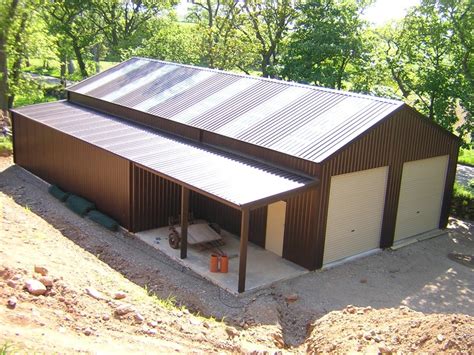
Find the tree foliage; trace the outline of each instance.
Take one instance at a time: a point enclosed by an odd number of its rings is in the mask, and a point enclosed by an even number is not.
[[[350,64],[363,59],[366,49],[363,39],[365,24],[359,15],[366,4],[351,0],[311,0],[299,6],[300,15],[296,21],[295,30],[290,37],[284,60],[283,76],[291,80],[300,81],[333,88],[342,89],[345,82],[350,81],[348,68]]]
[[[462,135],[473,131],[474,74],[473,43],[473,3],[469,0],[422,0],[419,6],[413,7],[403,19],[380,28],[371,27],[362,17],[363,12],[374,0],[248,0],[244,1],[224,0],[194,0],[185,18],[178,19],[171,7],[179,0],[0,0],[0,107],[4,116],[18,94],[41,97],[41,89],[24,71],[31,59],[39,59],[46,64],[60,62],[60,76],[63,81],[83,78],[98,70],[100,60],[121,60],[133,55],[147,56],[169,61],[192,64],[270,77],[280,77],[289,80],[401,99],[448,129],[456,130]]]

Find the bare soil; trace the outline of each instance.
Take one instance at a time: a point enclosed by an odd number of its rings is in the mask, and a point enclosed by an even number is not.
[[[463,286],[457,288],[462,303],[451,312],[436,313],[437,309],[434,305],[431,312],[416,312],[398,302],[372,303],[373,308],[349,306],[345,300],[336,300],[329,305],[319,293],[320,302],[310,296],[318,293],[313,289],[304,289],[299,283],[310,284],[308,277],[323,279],[334,271],[314,273],[299,280],[289,281],[259,292],[235,297],[223,291],[124,232],[112,233],[74,214],[47,193],[47,185],[13,164],[11,158],[0,158],[0,352],[45,352],[128,353],[185,352],[250,352],[257,351],[303,353],[309,352],[386,351],[445,351],[473,353],[474,319],[463,310],[472,302],[472,281],[464,280],[473,269],[458,261],[448,260]],[[35,270],[35,265],[45,267],[52,282],[45,295],[35,296],[24,289],[26,280],[42,278]],[[436,297],[453,296],[440,288]],[[115,300],[116,292],[123,292],[126,298]],[[91,290],[101,293],[99,299],[90,296]],[[473,232],[469,228],[465,238],[471,238]]]

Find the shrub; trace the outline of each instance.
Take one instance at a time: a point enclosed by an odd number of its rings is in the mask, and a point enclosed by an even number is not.
[[[461,218],[465,219],[474,220],[474,191],[470,190],[469,187],[465,187],[459,184],[460,183],[455,183],[453,191],[452,201],[451,208],[451,215]],[[472,180],[468,183],[471,184]]]

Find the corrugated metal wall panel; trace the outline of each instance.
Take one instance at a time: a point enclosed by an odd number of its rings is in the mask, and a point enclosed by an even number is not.
[[[129,162],[93,146],[15,113],[14,118],[15,152],[15,162],[19,165],[52,184],[56,184],[65,190],[84,197],[96,203],[98,209],[111,216],[126,228],[130,228],[129,189]]]
[[[316,230],[315,217],[317,214],[317,205],[319,189],[313,190],[292,198],[286,200],[287,204],[284,242],[283,257],[297,264],[310,269],[314,269],[314,261],[316,253],[316,246],[315,242]]]
[[[136,232],[166,226],[168,225],[168,218],[171,216],[177,217],[180,212],[180,208],[181,190],[180,186],[139,167],[134,166],[133,171],[134,220],[133,225],[133,231]],[[238,210],[218,202],[207,197],[191,191],[190,196],[190,209],[196,219],[204,219],[208,221],[217,223],[226,230],[238,236],[240,232],[241,212]],[[266,216],[267,208],[263,207],[252,211],[250,218],[250,225],[249,240],[254,243],[263,247],[265,240],[265,236]]]
[[[459,143],[454,137],[412,109],[407,106],[403,106],[379,125],[327,160],[322,165],[320,188],[321,192],[318,203],[319,209],[317,216],[317,228],[315,236],[316,249],[315,268],[321,267],[324,249],[324,243],[331,176],[389,165],[389,169],[381,243],[381,247],[388,247],[393,244],[393,240],[403,165],[404,162],[422,159],[446,154],[450,155],[442,212],[440,220],[440,227],[445,227],[447,221],[451,194],[454,181]]]
[[[180,201],[181,191],[180,186],[168,180],[162,178],[148,171],[134,165],[133,172],[134,220],[133,231],[136,232],[160,227],[168,225],[168,218],[172,216],[177,217],[180,212]]]

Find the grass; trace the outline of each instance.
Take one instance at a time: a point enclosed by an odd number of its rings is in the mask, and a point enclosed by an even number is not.
[[[458,162],[459,163],[467,165],[474,166],[474,149],[463,149],[463,147],[460,151],[459,155]]]
[[[0,355],[4,355],[13,354],[15,351],[13,344],[7,341],[0,346]]]
[[[14,107],[16,108],[28,105],[47,102],[57,101],[58,99],[52,96],[32,95],[17,95],[15,98],[14,103]]]
[[[24,68],[23,71],[35,73],[41,75],[45,75],[60,78],[60,62],[56,60],[52,60],[44,61],[41,59],[30,59],[30,66]],[[69,75],[68,79],[75,81],[81,80],[78,66],[77,61],[73,61],[75,69],[75,74]],[[100,71],[105,70],[119,63],[118,62],[104,61],[100,61],[99,64]],[[94,62],[87,62],[87,68],[90,75],[94,74]]]
[[[13,149],[13,146],[11,137],[7,136],[8,137],[0,137],[0,152],[6,151],[11,153]]]

